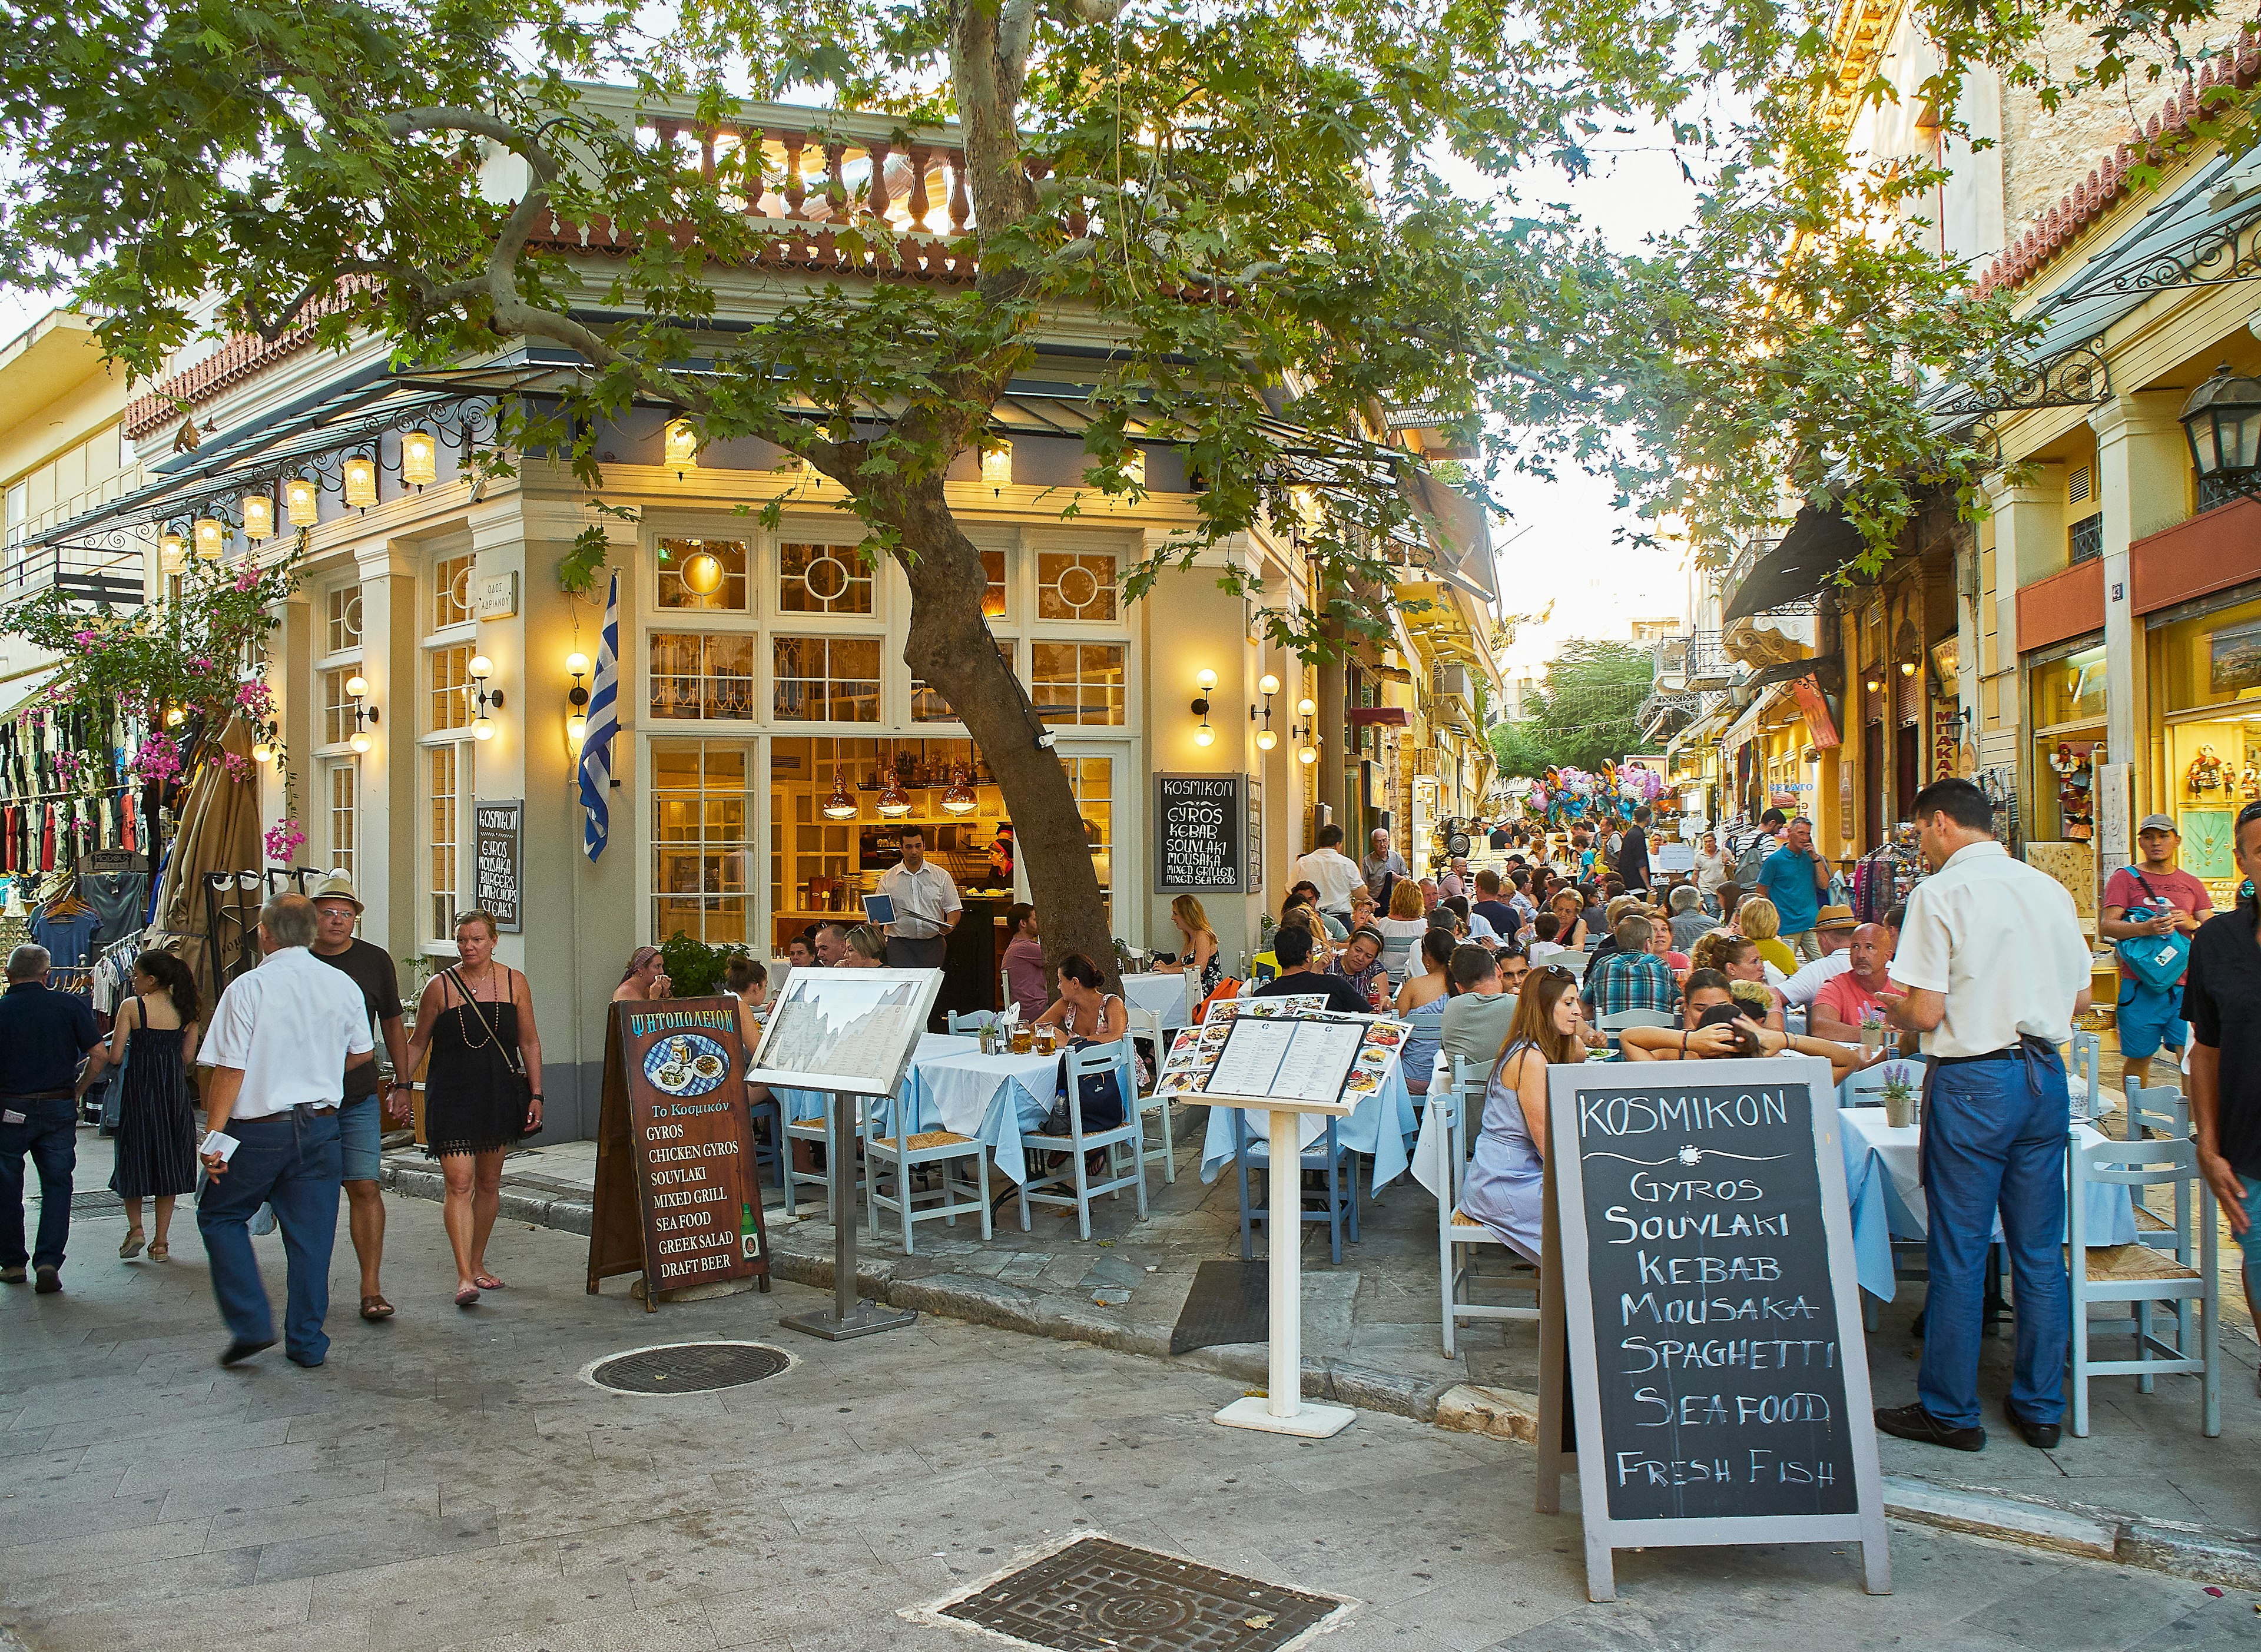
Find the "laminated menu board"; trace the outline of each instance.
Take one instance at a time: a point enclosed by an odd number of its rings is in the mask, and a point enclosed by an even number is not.
[[[1347,1112],[1382,1087],[1410,1029],[1404,1021],[1326,1011],[1324,995],[1296,995],[1260,999],[1224,1001],[1211,1005],[1202,1026],[1179,1032],[1164,1063],[1157,1088],[1165,1095],[1209,1095],[1237,1103],[1278,1099],[1324,1111]]]
[[[659,1294],[694,1285],[754,1276],[768,1290],[770,1265],[744,1079],[736,998],[616,1002],[608,1019],[588,1275],[591,1294],[603,1276],[641,1270],[646,1309],[655,1310]]]
[[[1613,1598],[1612,1548],[1799,1541],[1860,1543],[1870,1592],[1891,1589],[1873,1416],[1833,1084],[1827,1063],[1797,1058],[1559,1066],[1549,1069],[1547,1173],[1554,1195],[1545,1243],[1541,1343],[1542,1419],[1559,1416],[1564,1337],[1592,1599]],[[1541,1508],[1547,1508],[1559,1443],[1542,1421]]]

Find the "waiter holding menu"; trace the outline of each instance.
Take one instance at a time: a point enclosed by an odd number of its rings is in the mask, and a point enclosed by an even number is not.
[[[893,914],[887,924],[886,962],[893,968],[938,968],[944,966],[947,937],[962,914],[962,902],[949,872],[927,859],[923,833],[916,827],[908,827],[901,833],[901,862],[880,876],[877,890],[893,903]]]

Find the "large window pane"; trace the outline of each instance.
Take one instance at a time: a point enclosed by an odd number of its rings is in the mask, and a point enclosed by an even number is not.
[[[653,743],[654,808],[652,940],[662,941],[678,931],[709,945],[749,944],[751,801],[746,791],[750,754],[743,744],[656,739]]]
[[[781,636],[774,640],[774,716],[780,721],[878,722],[879,714],[880,643],[878,639]]]
[[[1054,724],[1122,725],[1125,721],[1125,646],[1119,644],[1036,643],[1031,647],[1031,698],[1037,713]]]
[[[1039,552],[1037,558],[1038,590],[1037,614],[1040,619],[1112,621],[1117,618],[1118,558],[1110,552],[1087,551],[1084,552]]]
[[[429,836],[428,865],[431,925],[428,938],[452,941],[459,886],[460,745],[452,743],[430,748],[427,757],[429,782]]]
[[[475,651],[470,643],[427,650],[429,682],[429,713],[427,732],[435,732],[468,727],[472,721],[474,691],[469,667]]]
[[[653,718],[749,721],[753,718],[753,640],[752,635],[656,632],[650,636],[650,707]]]
[[[749,548],[744,542],[700,538],[663,538],[657,542],[658,606],[663,608],[738,613],[749,612]],[[700,593],[686,581],[686,570],[701,584],[708,572],[719,577],[719,583],[712,592]],[[711,557],[715,566],[710,571],[702,559]]]
[[[474,616],[470,585],[474,558],[468,554],[440,560],[434,564],[430,629],[435,632],[453,626],[470,622]]]

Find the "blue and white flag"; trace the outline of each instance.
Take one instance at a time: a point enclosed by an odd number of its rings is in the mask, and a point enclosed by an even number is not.
[[[592,862],[599,857],[608,839],[611,777],[610,747],[617,729],[619,572],[612,573],[579,765],[580,800],[585,811],[585,852]]]

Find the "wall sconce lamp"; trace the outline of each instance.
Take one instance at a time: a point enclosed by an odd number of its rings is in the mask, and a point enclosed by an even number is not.
[[[1304,697],[1298,701],[1297,713],[1304,721],[1302,727],[1294,731],[1300,745],[1297,753],[1299,762],[1306,765],[1315,764],[1319,757],[1318,747],[1321,743],[1315,728],[1316,703],[1311,698]]]
[[[345,692],[355,700],[355,727],[348,743],[356,754],[368,753],[375,743],[366,729],[375,726],[379,721],[379,708],[364,703],[370,689],[365,679],[356,672],[344,684]]]
[[[1002,487],[1013,482],[1013,446],[1010,441],[1000,439],[985,447],[980,456],[980,467],[981,480],[993,488],[993,494],[1001,494]]]
[[[1215,731],[1209,721],[1210,707],[1209,696],[1217,685],[1217,674],[1212,670],[1204,668],[1196,675],[1197,696],[1191,701],[1190,709],[1201,720],[1193,736],[1195,744],[1205,747],[1210,745],[1215,741]]]
[[[312,527],[317,525],[319,515],[319,485],[316,479],[306,476],[290,480],[284,485],[284,501],[288,523],[294,527]]]
[[[404,482],[420,489],[436,481],[436,441],[431,431],[420,428],[406,433],[402,438],[401,473]]]
[[[475,712],[471,732],[476,738],[483,742],[493,739],[496,727],[490,715],[490,708],[499,709],[504,704],[504,694],[500,690],[489,691],[486,680],[495,672],[492,662],[482,654],[474,654],[467,667],[475,686]]]
[[[688,420],[678,419],[670,422],[666,428],[665,442],[665,464],[676,471],[679,481],[684,479],[688,470],[698,466],[699,441],[697,430]]]
[[[1280,690],[1280,681],[1276,676],[1267,672],[1260,678],[1257,686],[1264,702],[1261,711],[1262,726],[1255,734],[1255,743],[1260,750],[1268,751],[1277,745],[1277,735],[1271,726],[1272,699]],[[1260,714],[1257,707],[1252,706],[1249,712],[1252,722],[1257,721]]]
[[[574,681],[568,695],[568,710],[565,722],[567,737],[573,750],[578,753],[585,736],[587,722],[586,710],[592,695],[580,679],[591,671],[591,663],[587,656],[577,650],[568,656],[565,666]]]
[[[262,725],[261,731],[250,748],[250,754],[255,763],[263,765],[272,763],[276,755],[276,730],[272,722]]]
[[[344,501],[350,507],[363,511],[377,503],[377,465],[373,456],[364,455],[348,457],[342,466],[342,485]]]

